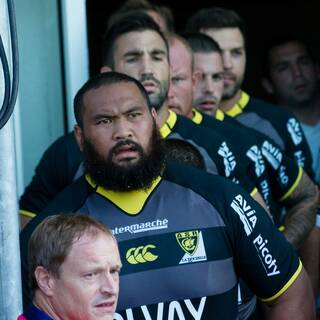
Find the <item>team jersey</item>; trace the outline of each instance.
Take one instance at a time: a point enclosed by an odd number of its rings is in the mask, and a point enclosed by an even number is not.
[[[226,115],[219,110],[216,113],[216,118],[206,115],[194,110],[193,121],[206,127],[212,128],[219,132],[223,135],[229,137],[234,146],[238,146],[237,151],[244,153],[247,158],[254,163],[254,173],[259,180],[258,188],[265,201],[268,206],[277,226],[281,225],[278,201],[283,201],[289,197],[296,188],[300,181],[302,174],[302,168],[298,166],[294,160],[290,159],[283,154],[278,146],[270,139],[264,135],[251,129],[239,124],[236,120]]]
[[[20,236],[24,297],[27,303],[28,294],[26,272],[27,268],[27,245],[30,235],[36,226],[47,216],[61,212],[77,212],[93,216],[109,226],[118,240],[120,253],[123,266],[120,276],[120,294],[115,319],[158,319],[169,320],[174,319],[225,320],[237,318],[237,295],[238,279],[239,275],[262,301],[272,301],[281,295],[292,283],[300,273],[302,266],[293,249],[278,230],[273,225],[266,213],[242,188],[222,177],[208,174],[204,171],[179,164],[167,164],[162,175],[156,179],[150,189],[130,192],[113,192],[95,184],[89,176],[82,177],[66,188],[44,211],[31,220],[22,232]]]
[[[258,131],[264,134],[273,140],[283,151],[288,157],[295,160],[299,166],[303,167],[310,177],[314,177],[312,166],[312,158],[311,153],[300,123],[292,114],[281,108],[261,100],[250,96],[242,90],[240,99],[226,114],[233,117],[242,124]]]
[[[171,111],[166,122],[160,130],[160,132],[163,138],[178,138],[186,140],[195,146],[201,154],[205,163],[205,170],[211,173],[221,175],[238,183],[246,190],[253,194],[257,191],[256,186],[259,181],[251,181],[247,175],[250,171],[251,163],[246,159],[242,159],[241,155],[234,152],[232,146],[225,138],[218,134],[212,133],[210,129],[200,127],[194,124],[191,120],[177,115]],[[20,202],[21,214],[34,217],[36,213],[41,211],[53,199],[56,194],[73,181],[83,159],[83,157],[72,132],[56,141],[45,153],[36,169],[36,173],[31,183],[22,196]],[[215,136],[209,140],[208,137]]]

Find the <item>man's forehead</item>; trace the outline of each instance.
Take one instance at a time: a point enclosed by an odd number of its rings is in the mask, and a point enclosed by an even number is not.
[[[178,70],[184,69],[191,68],[192,64],[192,55],[182,42],[176,39],[175,39],[170,43],[169,50],[169,54],[171,71],[174,72],[178,72]]]
[[[223,71],[223,61],[221,56],[220,53],[216,52],[209,52],[205,53],[195,53],[194,55],[194,59],[195,69],[201,69],[203,68],[207,69],[214,70],[214,72],[219,72]]]
[[[237,48],[244,47],[244,38],[239,28],[235,27],[234,27],[227,28],[215,29],[212,28],[208,29],[203,29],[202,32],[214,39],[219,45],[220,46],[222,50]]]
[[[98,105],[112,103],[115,101],[129,101],[138,102],[146,104],[146,100],[145,98],[135,83],[131,82],[127,82],[123,81],[124,82],[120,82],[114,83],[101,85],[100,87],[93,89],[89,90],[84,96],[84,105],[91,105],[95,103]]]
[[[288,43],[281,45],[275,47],[271,49],[269,54],[270,60],[271,62],[276,63],[283,61],[294,59],[302,56],[307,57],[309,57],[309,54],[306,49],[305,46],[297,42],[288,42]]]
[[[126,51],[137,50],[141,50],[142,48],[150,50],[161,50],[167,53],[167,48],[164,40],[159,33],[153,30],[145,30],[141,31],[134,31],[123,34],[116,39],[115,44],[115,50],[118,51],[120,50],[123,55]]]

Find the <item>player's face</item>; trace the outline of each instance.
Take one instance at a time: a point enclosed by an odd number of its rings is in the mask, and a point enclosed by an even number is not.
[[[177,113],[192,118],[192,103],[193,95],[192,95],[194,80],[193,81],[192,64],[192,58],[191,54],[181,42],[175,39],[170,45],[169,53],[170,57],[170,77],[171,75],[170,87],[168,95],[168,103],[170,109]]]
[[[212,115],[214,111],[216,111],[219,106],[222,96],[224,87],[223,74],[223,64],[221,55],[217,52],[213,52],[209,53],[194,53],[194,67],[196,72],[200,75],[199,80],[195,86],[193,94],[194,97],[193,104],[197,109],[210,115]]]
[[[117,304],[119,289],[119,274],[121,263],[117,245],[114,239],[110,236],[98,231],[97,236],[87,235],[82,236],[73,244],[70,252],[60,268],[60,272],[58,277],[52,277],[52,307],[56,315],[61,319],[98,320],[112,320]]]
[[[243,82],[245,70],[246,62],[246,58],[245,45],[243,36],[241,32],[238,28],[225,28],[221,29],[213,29],[201,30],[206,34],[215,40],[219,45],[222,51],[223,64],[224,68],[224,88],[223,99],[230,99],[234,97],[239,91]]]
[[[82,148],[86,141],[90,143],[94,148],[96,153],[104,160],[109,159],[118,166],[129,167],[136,164],[142,158],[142,153],[149,154],[150,143],[154,126],[154,119],[148,107],[145,99],[138,88],[134,83],[124,82],[107,85],[89,91],[84,95],[83,102],[84,106],[83,119],[83,128],[76,130],[78,142]]]
[[[289,106],[292,105],[298,105],[310,101],[317,90],[317,80],[316,69],[310,56],[306,49],[302,44],[295,42],[290,42],[286,44],[274,47],[269,53],[269,61],[270,79],[275,93],[281,103]]]
[[[149,96],[152,105],[157,111],[166,102],[169,84],[169,66],[167,49],[164,41],[158,33],[154,31],[146,30],[148,31],[134,32],[130,32],[123,35],[118,38],[115,43],[114,58],[114,71],[124,73],[140,81],[145,88]]]

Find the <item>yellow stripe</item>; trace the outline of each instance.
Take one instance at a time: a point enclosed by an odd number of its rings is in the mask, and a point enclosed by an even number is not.
[[[300,182],[302,177],[303,171],[303,170],[300,166],[299,169],[298,175],[296,180],[289,190],[281,197],[279,201],[282,201],[286,199],[286,198],[292,194],[292,193],[296,188]]]
[[[223,121],[225,116],[225,114],[219,109],[217,109],[215,114],[215,118],[220,121]]]
[[[299,265],[297,270],[281,290],[276,293],[276,294],[269,298],[263,299],[259,298],[260,300],[264,302],[268,302],[274,300],[284,293],[291,285],[296,279],[300,273],[302,269],[302,264],[300,260],[299,261]]]
[[[255,187],[251,192],[250,195],[253,197],[258,191],[259,190]]]
[[[125,192],[116,192],[109,190],[107,190],[100,186],[97,187],[96,183],[92,179],[89,175],[84,176],[88,182],[92,187],[96,189],[96,192],[113,203],[128,214],[135,215],[139,213],[142,209],[145,203],[152,192],[161,181],[161,177],[156,178],[153,183],[151,187],[147,190],[140,190]]]
[[[160,129],[160,133],[162,137],[162,138],[166,138],[171,132],[171,130],[174,126],[177,120],[177,116],[173,111],[169,110],[169,115],[166,121]]]
[[[20,209],[19,211],[20,215],[33,218],[36,216],[36,213],[31,212],[26,210]]]
[[[249,95],[243,91],[241,91],[241,95],[239,100],[236,103],[230,110],[226,112],[226,114],[232,117],[236,117],[238,115],[243,112],[243,110],[246,106],[248,103],[250,99]]]
[[[192,121],[197,124],[201,124],[202,120],[203,122],[203,118],[202,114],[195,109],[193,107],[192,112],[193,110],[193,116]]]

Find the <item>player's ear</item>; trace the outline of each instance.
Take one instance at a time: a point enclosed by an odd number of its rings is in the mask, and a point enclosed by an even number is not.
[[[82,152],[83,150],[84,140],[84,136],[82,128],[77,124],[74,127],[74,134],[79,147]]]
[[[53,294],[53,275],[48,272],[45,268],[41,266],[37,266],[37,267],[34,272],[34,275],[38,286],[41,291],[47,296],[52,296]]]

